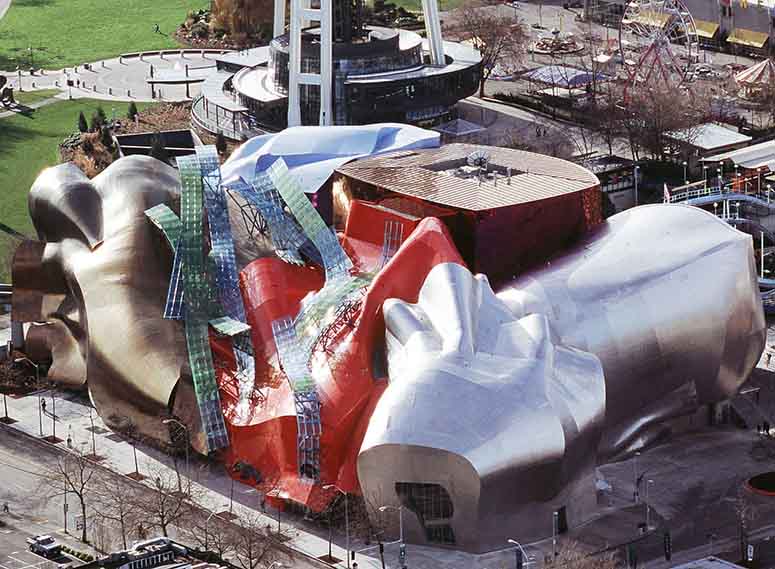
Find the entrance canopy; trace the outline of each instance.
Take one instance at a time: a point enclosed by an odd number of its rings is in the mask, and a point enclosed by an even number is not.
[[[713,22],[697,19],[695,17],[694,21],[698,37],[705,39],[713,39],[715,36],[719,28],[719,23]]]
[[[727,38],[727,42],[748,47],[758,48],[762,48],[769,38],[768,34],[754,31],[742,28],[735,28]]]

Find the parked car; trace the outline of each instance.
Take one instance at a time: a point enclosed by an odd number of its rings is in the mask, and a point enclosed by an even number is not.
[[[29,545],[29,551],[47,558],[58,556],[61,552],[62,546],[52,537],[48,535],[38,535],[26,540]]]

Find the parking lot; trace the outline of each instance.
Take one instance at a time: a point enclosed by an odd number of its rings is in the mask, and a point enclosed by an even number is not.
[[[26,541],[29,535],[10,526],[0,526],[0,569],[56,569],[57,564],[68,563],[73,560],[67,556],[63,555],[55,559],[47,559],[29,551],[29,547]],[[53,537],[58,538],[55,534]]]

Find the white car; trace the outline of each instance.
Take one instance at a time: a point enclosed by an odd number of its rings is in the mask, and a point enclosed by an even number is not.
[[[48,535],[38,535],[26,540],[29,545],[29,551],[48,558],[59,555],[61,551],[61,544],[58,544],[54,538]]]

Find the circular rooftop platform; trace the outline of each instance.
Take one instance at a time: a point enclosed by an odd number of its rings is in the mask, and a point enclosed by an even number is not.
[[[482,211],[539,201],[597,187],[600,181],[592,172],[583,167],[565,160],[535,153],[505,148],[464,144],[449,144],[439,148],[393,153],[357,160],[339,168],[338,172],[352,179],[397,193],[418,198],[442,206],[473,211]],[[469,156],[486,156],[487,169],[469,164]]]
[[[758,494],[768,496],[775,497],[775,471],[762,473],[752,477],[746,482],[746,485],[749,489]]]

